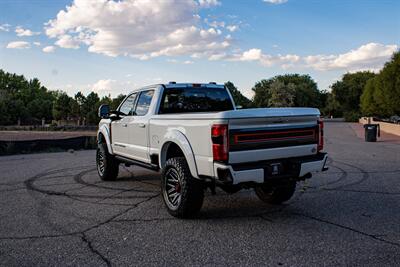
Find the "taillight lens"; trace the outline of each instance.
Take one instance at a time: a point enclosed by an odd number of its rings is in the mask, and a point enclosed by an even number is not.
[[[324,144],[324,124],[322,120],[319,120],[318,123],[319,129],[318,142],[318,146],[317,150],[319,151],[323,150]]]
[[[225,162],[228,161],[229,150],[228,143],[228,125],[226,124],[214,124],[216,125],[212,125],[211,132],[213,156],[214,161],[221,161]]]

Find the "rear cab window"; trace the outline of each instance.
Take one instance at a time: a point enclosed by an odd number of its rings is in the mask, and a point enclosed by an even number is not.
[[[230,96],[225,88],[190,87],[186,87],[184,88],[165,88],[163,94],[159,110],[159,114],[184,113],[207,112],[214,112],[225,111],[234,109]]]

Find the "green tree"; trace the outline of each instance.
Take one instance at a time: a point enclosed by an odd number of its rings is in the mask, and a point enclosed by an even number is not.
[[[271,96],[270,89],[271,84],[274,80],[273,81],[274,78],[266,80],[264,79],[256,83],[252,89],[254,93],[253,101],[255,106],[258,107],[268,107],[268,101]]]
[[[111,106],[112,102],[112,99],[110,95],[106,96],[103,96],[100,100],[100,104],[106,104],[110,106]]]
[[[251,100],[250,100],[243,95],[232,82],[229,81],[225,83],[226,88],[229,90],[233,98],[235,103],[237,106],[239,105],[243,107],[244,108],[250,108],[253,106]]]
[[[361,108],[363,115],[367,116],[376,115],[386,117],[397,114],[400,114],[400,52],[395,52],[390,61],[386,63],[382,70],[373,79],[368,81],[365,87],[365,89],[361,97]]]
[[[110,109],[112,110],[116,110],[120,104],[126,96],[127,95],[119,94],[117,97],[112,99],[112,104],[111,102]]]
[[[290,83],[286,85],[281,81],[277,80],[270,85],[270,90],[271,96],[268,100],[268,106],[271,107],[290,107],[294,106],[295,93],[295,85],[291,83]]]
[[[371,79],[375,77],[374,73],[367,71],[351,73],[346,73],[341,80],[336,82],[331,86],[332,92],[336,102],[340,104],[340,109],[343,114],[350,113],[360,113],[360,98],[364,90],[366,83]]]
[[[272,97],[271,92],[271,85],[277,81],[283,83],[284,88],[292,88],[288,91],[293,91],[294,96],[293,101],[293,106],[300,107],[315,107],[319,108],[322,107],[321,98],[321,93],[318,89],[317,85],[313,79],[309,75],[291,74],[284,75],[279,75],[274,77],[267,80],[262,80],[256,83],[252,90],[254,91],[255,95],[253,100],[255,105],[258,107],[269,107],[272,102],[268,100]]]
[[[94,92],[90,92],[86,97],[86,100],[84,104],[84,109],[86,121],[87,124],[91,124],[93,125],[98,123],[100,119],[98,117],[98,109],[100,105],[100,100],[98,94]]]
[[[70,102],[74,100],[70,97],[64,92],[59,91],[57,95],[53,108],[53,117],[57,120],[66,120],[70,118],[71,114],[70,106]]]
[[[377,80],[377,90],[375,90],[375,99],[378,104],[378,107],[381,111],[381,115],[391,116],[396,114],[400,116],[400,51],[393,55],[390,61],[385,64],[385,65],[378,75]]]
[[[373,116],[378,114],[379,112],[378,106],[374,98],[376,87],[377,80],[378,79],[375,78],[368,80],[366,84],[362,95],[360,100],[361,110],[362,114],[366,116]]]
[[[79,119],[81,122],[84,117],[85,117],[84,110],[84,105],[86,101],[86,97],[79,91],[75,94],[74,99],[74,101],[71,101],[70,106],[71,104],[71,110],[75,118]]]
[[[337,101],[333,93],[327,93],[326,100],[323,105],[322,112],[324,115],[330,117],[330,116],[337,117],[342,116],[342,113],[340,105]]]
[[[3,70],[0,70],[0,109],[6,111],[6,113],[0,115],[0,124],[16,124],[19,119],[23,123],[40,123],[42,118],[48,120],[52,119],[52,107],[54,100],[54,96],[53,92],[49,91],[43,86],[40,84],[39,80],[35,78],[29,81],[23,76],[4,72]]]

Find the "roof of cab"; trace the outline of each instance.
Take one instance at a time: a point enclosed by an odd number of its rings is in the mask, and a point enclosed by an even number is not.
[[[217,88],[223,88],[224,86],[224,85],[213,83],[179,83],[171,82],[167,84],[163,84],[164,87],[167,88],[182,88],[195,87]]]
[[[158,86],[162,86],[166,88],[187,88],[191,87],[208,88],[224,88],[224,85],[222,84],[210,83],[181,83],[169,82],[171,83],[163,84],[156,84],[140,87],[133,90],[128,94],[130,94],[134,93],[138,91],[142,91],[144,90],[153,88]]]

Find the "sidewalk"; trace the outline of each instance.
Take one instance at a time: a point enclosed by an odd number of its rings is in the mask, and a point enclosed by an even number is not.
[[[385,132],[381,130],[380,133],[380,137],[377,138],[377,142],[383,142],[400,144],[400,136],[395,135],[388,133]],[[358,137],[364,140],[365,136],[363,124],[359,123],[350,123],[351,128],[352,128],[357,136]]]

